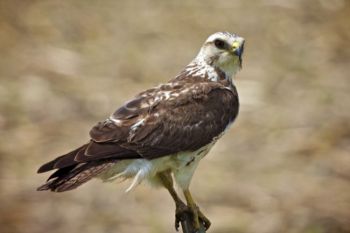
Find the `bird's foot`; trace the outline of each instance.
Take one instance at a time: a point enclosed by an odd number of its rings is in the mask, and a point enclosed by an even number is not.
[[[211,224],[210,220],[203,214],[197,206],[193,206],[193,207],[185,205],[184,203],[179,203],[176,207],[175,228],[178,232],[179,225],[180,227],[180,222],[186,220],[186,215],[189,216],[192,221],[192,227],[194,228],[194,232],[199,232],[201,228],[205,227],[204,228],[205,230],[209,229],[209,228]]]
[[[178,202],[176,206],[175,221],[175,228],[177,232],[178,230],[181,222],[186,220],[186,215],[188,215],[190,214],[190,210],[189,209],[183,202]]]
[[[193,218],[193,225],[196,231],[195,232],[199,231],[202,225],[205,229],[205,230],[209,229],[209,228],[211,224],[210,220],[203,214],[197,205],[192,206],[194,207],[190,206],[189,207],[189,208]]]
[[[204,215],[198,207],[197,206],[198,213],[198,217],[199,219],[202,223],[206,231],[207,230],[208,230],[211,224],[210,220]]]

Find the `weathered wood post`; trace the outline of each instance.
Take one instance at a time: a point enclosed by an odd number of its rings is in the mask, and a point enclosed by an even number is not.
[[[181,225],[183,233],[206,233],[206,231],[204,226],[201,221],[200,223],[200,227],[199,231],[195,231],[193,225],[192,217],[190,213],[184,212],[180,218]]]

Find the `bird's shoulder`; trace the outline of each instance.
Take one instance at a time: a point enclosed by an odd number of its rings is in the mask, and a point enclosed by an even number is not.
[[[172,80],[167,83],[159,85],[141,92],[134,97],[119,108],[111,115],[111,119],[118,123],[118,121],[134,119],[137,116],[146,114],[148,115],[160,105],[164,107],[174,107],[202,99],[209,98],[208,94],[214,90],[218,91],[227,92],[227,94],[232,97],[237,97],[237,93],[234,86],[229,86],[221,82],[215,82],[198,77],[191,77],[185,80]],[[133,120],[128,122],[133,123]]]

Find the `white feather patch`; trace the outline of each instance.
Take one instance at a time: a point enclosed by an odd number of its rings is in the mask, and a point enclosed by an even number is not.
[[[132,132],[136,131],[138,127],[142,126],[144,123],[145,119],[142,119],[140,120],[133,125],[131,127],[131,131],[134,131]]]
[[[130,192],[145,180],[154,185],[160,185],[156,175],[159,172],[170,170],[174,173],[175,182],[183,189],[188,188],[189,185],[194,172],[199,162],[208,152],[215,142],[215,141],[198,150],[193,152],[187,152],[179,153],[151,160],[143,159],[124,160],[119,162],[108,171],[99,177],[105,181],[111,181],[116,180],[123,181],[132,177],[132,181],[130,185],[126,190],[126,192]]]

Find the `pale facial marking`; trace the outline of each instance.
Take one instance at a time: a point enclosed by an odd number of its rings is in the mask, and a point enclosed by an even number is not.
[[[218,68],[224,72],[228,78],[236,73],[240,69],[241,63],[240,56],[235,53],[237,49],[243,46],[244,42],[244,38],[240,37],[236,35],[225,32],[219,32],[209,36],[209,37],[204,44],[201,49],[195,60],[198,63],[205,63]]]

